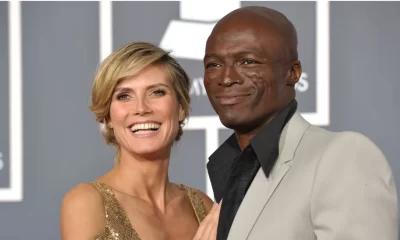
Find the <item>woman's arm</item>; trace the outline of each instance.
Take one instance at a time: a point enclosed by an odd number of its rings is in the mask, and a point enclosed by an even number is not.
[[[92,186],[88,184],[79,184],[68,192],[65,196],[62,203],[60,221],[60,228],[62,240],[86,240],[91,239],[105,229],[105,215],[103,201],[97,190]]]

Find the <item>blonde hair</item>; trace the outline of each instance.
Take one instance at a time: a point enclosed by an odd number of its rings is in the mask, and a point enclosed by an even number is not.
[[[113,131],[108,125],[110,118],[110,107],[113,93],[116,86],[125,78],[137,75],[146,68],[152,66],[160,66],[164,68],[176,94],[177,99],[185,114],[185,120],[190,110],[190,97],[189,93],[190,87],[190,81],[188,76],[179,63],[174,58],[170,56],[170,53],[150,43],[142,42],[133,42],[123,46],[106,58],[99,67],[96,73],[92,87],[91,101],[90,110],[95,114],[97,122],[104,124],[103,135],[107,144],[117,146],[118,148],[116,159],[117,164],[119,162],[120,154],[120,148]],[[180,127],[175,140],[178,141],[183,133],[184,119],[180,123]]]

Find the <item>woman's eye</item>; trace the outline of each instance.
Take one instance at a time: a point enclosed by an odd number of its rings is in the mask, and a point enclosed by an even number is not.
[[[161,89],[160,89],[153,91],[153,93],[154,95],[161,96],[165,95],[166,91],[165,93],[165,90]]]
[[[117,97],[118,100],[126,99],[128,96],[128,94],[124,93],[120,93],[122,94],[118,94]]]

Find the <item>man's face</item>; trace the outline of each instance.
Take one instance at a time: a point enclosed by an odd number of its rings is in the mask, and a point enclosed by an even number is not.
[[[287,59],[285,44],[279,32],[274,28],[256,21],[236,20],[226,20],[215,28],[207,41],[204,62],[205,71],[204,84],[211,104],[219,116],[222,123],[227,127],[243,133],[255,131],[264,125],[293,98],[293,86],[287,86],[287,79],[290,78],[292,65]]]

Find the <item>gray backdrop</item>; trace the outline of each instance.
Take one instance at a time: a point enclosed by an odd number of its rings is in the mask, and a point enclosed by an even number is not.
[[[7,2],[0,3],[0,239],[59,239],[59,209],[64,194],[76,184],[93,180],[113,167],[113,149],[105,145],[93,115],[88,109],[90,90],[95,70],[103,54],[100,50],[107,41],[100,39],[102,26],[100,19],[105,19],[97,2],[22,2],[21,7],[21,27],[23,90],[21,94],[23,102],[23,169],[15,172],[23,182],[23,201],[5,200],[4,192],[11,187],[10,177],[9,108],[10,57],[9,44],[9,11]],[[395,92],[400,86],[397,76],[400,35],[400,2],[377,3],[371,2],[330,2],[330,24],[317,30],[317,2],[240,2],[237,6],[258,5],[268,6],[284,12],[298,29],[299,41],[299,52],[305,74],[299,84],[297,93],[300,111],[314,123],[335,131],[348,130],[358,131],[370,137],[383,151],[391,164],[397,185],[400,186],[400,163],[396,160],[400,153],[398,145],[400,115],[397,104],[400,98]],[[195,6],[197,12],[192,12],[178,2],[117,2],[112,4],[112,36],[108,36],[113,50],[130,41],[147,41],[162,45],[162,39],[172,38],[175,45],[167,46],[173,50],[184,45],[189,48],[188,56],[175,55],[193,80],[192,99],[192,117],[181,141],[175,146],[171,160],[170,175],[172,181],[184,183],[208,192],[205,167],[205,159],[215,148],[217,144],[225,140],[232,131],[220,128],[206,97],[202,83],[203,70],[198,52],[203,53],[201,40],[205,38],[203,29],[212,26],[214,20],[230,9],[226,8],[213,15],[201,6]],[[330,36],[326,36],[330,42],[329,53],[325,60],[317,58],[318,35],[328,28]],[[330,68],[325,77],[317,78],[317,73],[326,59],[330,60]],[[321,92],[317,101],[317,88],[328,83],[330,93]],[[324,102],[323,108],[329,116],[317,110],[316,103]],[[184,31],[182,24],[188,26],[193,32]],[[329,125],[325,125],[323,119],[328,117]],[[177,34],[172,31],[177,28]]]

